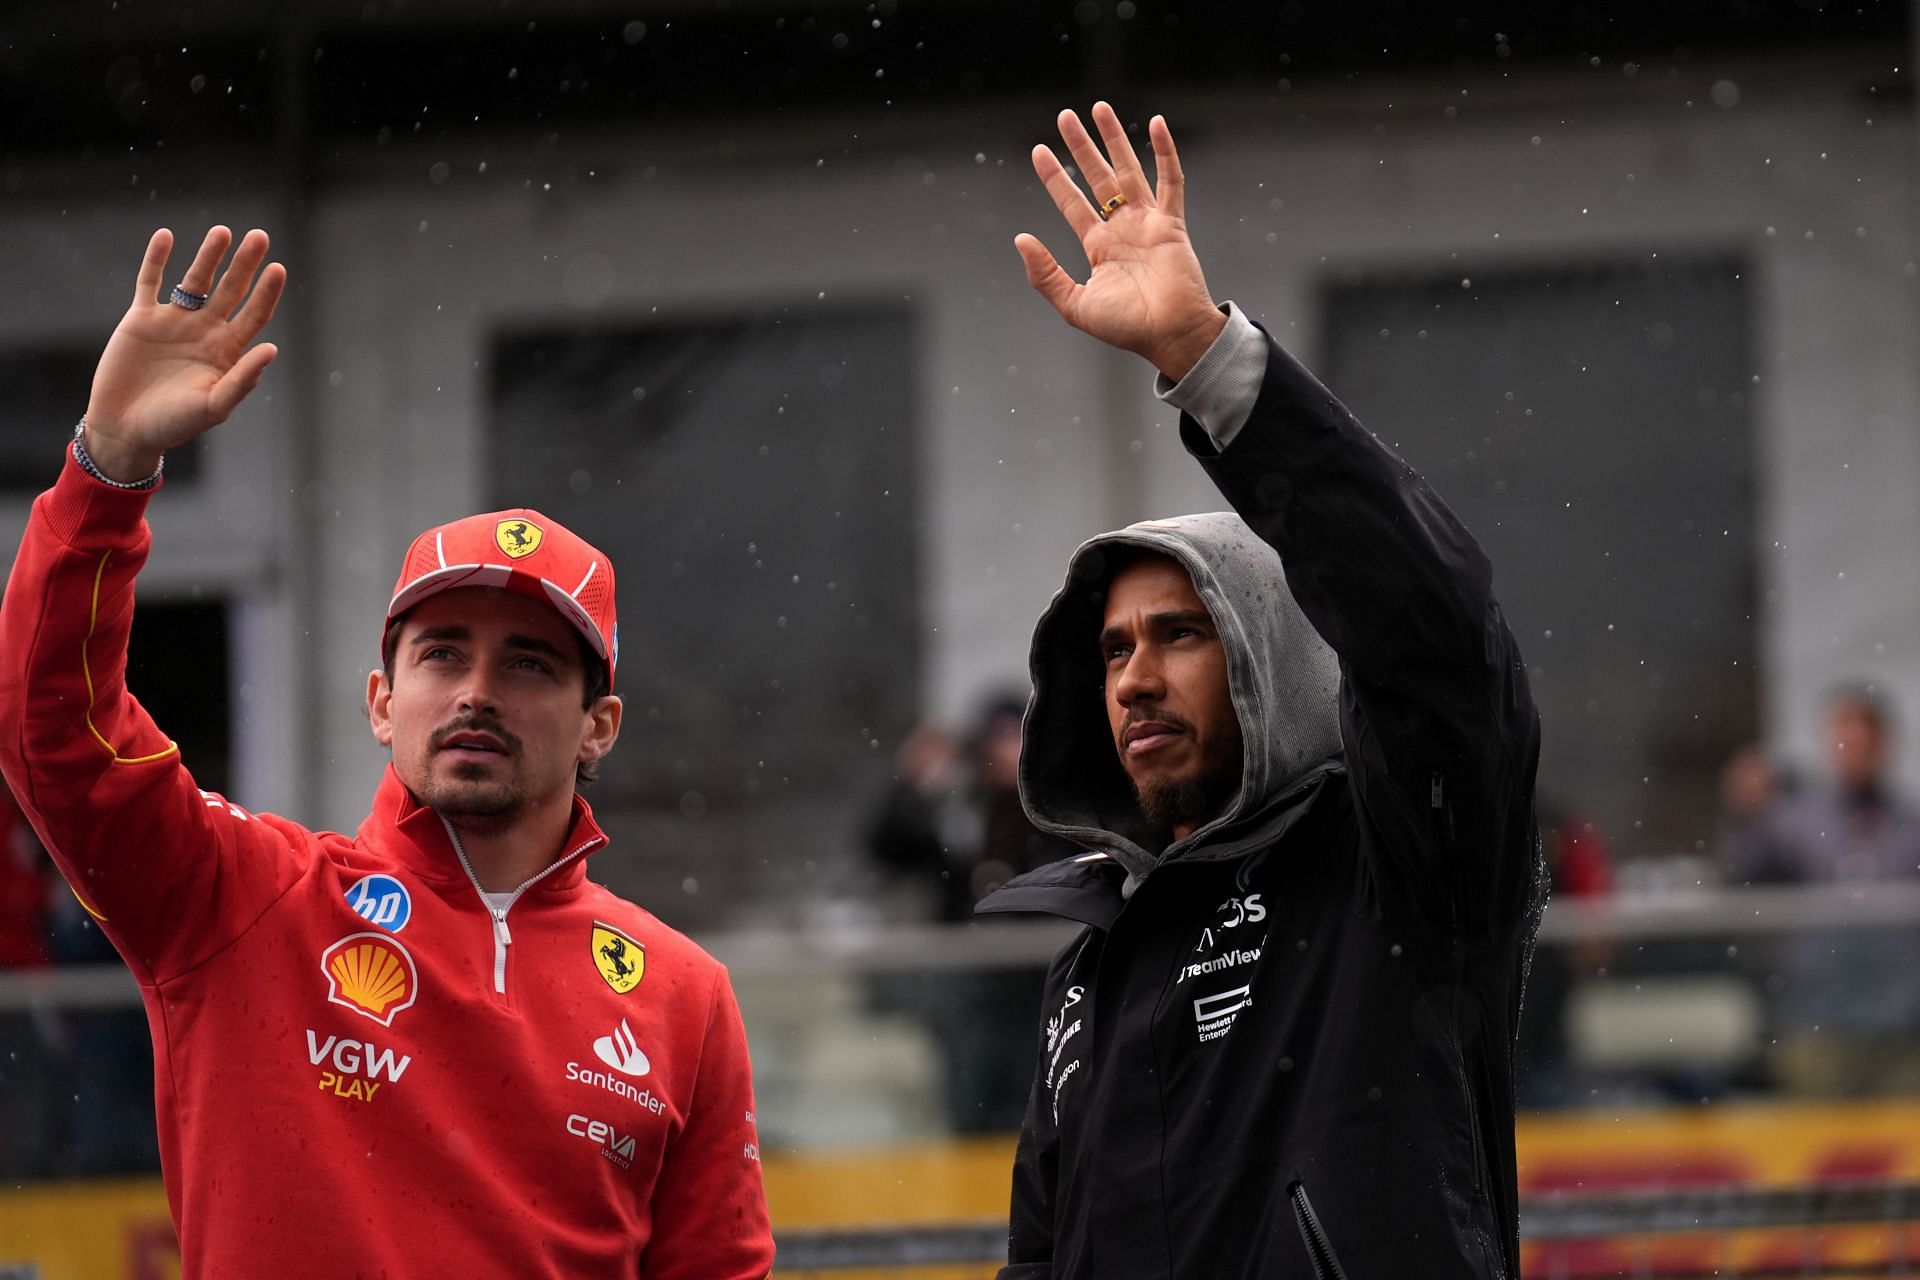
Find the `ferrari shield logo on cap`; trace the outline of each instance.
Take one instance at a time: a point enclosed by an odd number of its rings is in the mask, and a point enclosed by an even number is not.
[[[590,938],[593,960],[602,977],[616,993],[625,994],[633,990],[644,977],[645,954],[643,945],[615,927],[596,921]]]
[[[543,540],[544,534],[540,527],[524,519],[499,520],[495,532],[495,540],[502,552],[512,559],[522,558],[537,550]]]

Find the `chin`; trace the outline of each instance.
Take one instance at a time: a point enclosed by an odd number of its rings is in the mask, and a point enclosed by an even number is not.
[[[466,775],[464,766],[451,781],[431,781],[419,794],[423,803],[448,816],[497,817],[510,816],[521,808],[521,796],[516,788],[505,782]]]

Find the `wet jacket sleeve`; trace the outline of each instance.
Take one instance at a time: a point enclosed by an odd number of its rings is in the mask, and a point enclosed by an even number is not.
[[[649,1280],[761,1280],[772,1272],[774,1249],[762,1177],[747,1040],[734,992],[723,970],[716,979],[697,1076],[685,1123],[666,1152],[653,1194],[652,1231],[639,1272]]]
[[[1182,437],[1234,509],[1281,555],[1290,588],[1305,614],[1341,659],[1343,746],[1362,816],[1363,838],[1382,896],[1444,928],[1478,934],[1500,931],[1521,915],[1533,891],[1538,852],[1531,797],[1539,739],[1538,722],[1518,648],[1492,593],[1492,569],[1481,548],[1425,481],[1357,421],[1338,400],[1278,344],[1265,334],[1266,366],[1252,412],[1224,450],[1218,449],[1197,421],[1183,416]]]
[[[174,745],[127,690],[126,655],[134,609],[134,579],[149,553],[145,494],[118,490],[89,478],[69,456],[58,482],[35,501],[0,607],[0,771],[74,893],[106,930],[141,982],[159,982],[196,966],[245,931],[296,880],[306,845],[273,825],[198,789]]]

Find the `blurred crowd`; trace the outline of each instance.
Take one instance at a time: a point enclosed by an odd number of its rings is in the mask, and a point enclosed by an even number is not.
[[[1623,943],[1591,936],[1539,946],[1530,973],[1517,1053],[1523,1105],[1545,1109],[1624,1101],[1697,1101],[1739,1094],[1835,1098],[1920,1094],[1920,929],[1853,925],[1734,939],[1716,937]],[[1892,783],[1895,737],[1890,702],[1871,684],[1851,683],[1833,689],[1822,705],[1826,758],[1819,767],[1797,771],[1752,744],[1724,763],[1716,848],[1698,878],[1730,887],[1855,884],[1920,879],[1920,808]],[[1019,804],[1018,769],[1023,694],[1010,690],[986,699],[971,722],[957,730],[927,723],[908,737],[897,755],[894,782],[875,805],[865,831],[867,849],[904,911],[926,921],[968,921],[973,903],[1013,875],[1077,850],[1033,828]],[[880,983],[877,1003],[914,1009],[948,1057],[950,1117],[957,1132],[1012,1128],[1019,1095],[1006,1081],[1024,1081],[1034,1053],[1017,1013],[1038,998],[1038,975],[1008,974],[969,984]],[[1574,797],[1541,792],[1538,813],[1544,865],[1552,901],[1597,900],[1614,893],[1621,874],[1604,833]],[[1707,1023],[1713,1047],[1636,1056],[1632,1042],[1672,1030],[1659,1019]]]
[[[1529,978],[1518,1049],[1523,1106],[1552,1109],[1623,1101],[1696,1101],[1738,1094],[1832,1098],[1920,1094],[1920,929],[1857,926],[1803,928],[1773,936],[1621,942],[1591,936],[1539,947]],[[0,1176],[81,1176],[146,1171],[156,1167],[150,1052],[142,1011],[135,1005],[94,1008],[36,999],[20,976],[62,965],[118,963],[104,935],[59,878],[9,794],[0,788]],[[872,874],[867,884],[891,919],[1004,928],[972,920],[973,903],[1013,876],[1078,850],[1032,826],[1020,802],[1018,773],[1025,691],[1007,690],[987,697],[964,725],[922,724],[898,748],[892,782],[872,800],[859,833]],[[1726,886],[1867,885],[1920,878],[1920,807],[1892,782],[1896,729],[1888,699],[1871,685],[1838,686],[1822,703],[1826,758],[1816,767],[1797,771],[1750,744],[1725,762],[1713,871]],[[866,980],[869,1011],[918,1026],[936,1051],[948,1129],[959,1134],[1017,1129],[1036,1050],[1030,1031],[1042,984],[1037,970],[881,973]],[[1622,873],[1602,831],[1576,798],[1541,793],[1539,809],[1543,859],[1553,899],[1579,902],[1613,895]],[[1744,998],[1753,1011],[1743,1038],[1706,1055],[1635,1058],[1619,1040],[1657,1038],[1663,998],[1683,1021],[1713,1021]]]

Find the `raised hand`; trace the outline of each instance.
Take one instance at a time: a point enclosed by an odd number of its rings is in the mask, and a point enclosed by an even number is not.
[[[185,292],[208,295],[204,308],[189,310],[160,296],[174,237],[164,228],[154,232],[139,270],[133,302],[111,336],[95,372],[87,412],[86,451],[110,478],[132,482],[153,473],[162,454],[226,420],[259,380],[278,350],[272,343],[253,343],[272,315],[284,287],[286,272],[278,262],[263,268],[269,237],[261,230],[248,231],[216,284],[216,272],[233,238],[230,229],[216,225],[207,234],[179,285]]]
[[[1036,172],[1081,245],[1091,269],[1085,284],[1076,283],[1037,237],[1023,233],[1014,239],[1032,285],[1075,327],[1114,346],[1142,355],[1175,382],[1185,376],[1226,324],[1215,306],[1187,232],[1184,214],[1184,179],[1170,130],[1160,115],[1148,125],[1156,164],[1157,188],[1151,187],[1121,123],[1111,106],[1101,102],[1090,113],[1107,148],[1105,157],[1075,113],[1064,110],[1057,119],[1061,136],[1093,195],[1091,202],[1048,146],[1036,146],[1031,157]]]

